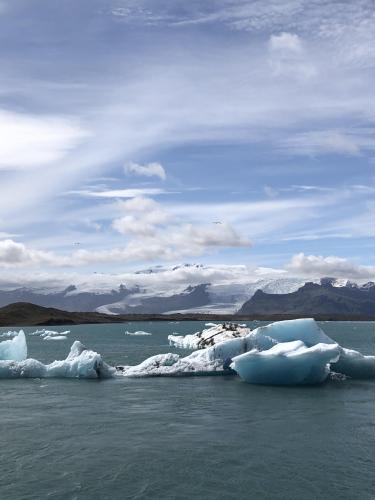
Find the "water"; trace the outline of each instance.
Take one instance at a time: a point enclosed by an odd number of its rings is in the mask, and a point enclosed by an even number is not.
[[[251,386],[234,377],[206,377],[97,380],[0,380],[0,498],[8,500],[40,499],[142,499],[165,500],[200,499],[204,500],[259,499],[375,499],[375,381],[331,382],[319,387],[291,388]],[[191,333],[203,327],[200,323],[185,322],[176,324],[155,322],[118,325],[88,325],[52,328],[60,331],[70,328],[67,341],[44,341],[38,337],[28,337],[29,355],[46,362],[65,357],[73,340],[77,339],[101,353],[109,364],[134,364],[157,352],[178,351],[168,346],[167,335],[172,332]],[[375,323],[321,323],[324,330],[344,346],[358,349],[365,353],[375,353]],[[124,335],[126,331],[142,330],[152,332],[151,337],[135,337]]]

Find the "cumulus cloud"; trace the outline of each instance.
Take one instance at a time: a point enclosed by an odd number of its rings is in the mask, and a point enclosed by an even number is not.
[[[156,227],[167,222],[172,217],[161,207],[162,206],[150,198],[142,197],[138,197],[119,203],[120,209],[126,214],[121,217],[114,220],[111,226],[118,232],[125,235],[129,234],[144,235],[142,236],[155,234]]]
[[[0,242],[0,265],[4,267],[17,267],[31,265],[68,265],[69,261],[64,257],[59,257],[50,252],[47,252],[38,250],[30,249],[22,243],[18,243],[11,239],[6,239],[1,241]]]
[[[43,166],[61,159],[81,142],[89,133],[73,120],[61,117],[40,115],[28,115],[0,110],[0,169],[22,169]]]
[[[373,279],[375,276],[375,266],[366,266],[358,265],[348,260],[348,259],[335,256],[327,256],[327,257],[312,255],[305,255],[304,253],[300,253],[293,256],[290,262],[286,265],[286,269],[292,274],[296,274],[306,276],[322,277],[326,276],[356,279]]]
[[[166,180],[166,173],[164,167],[160,163],[154,162],[143,165],[138,164],[133,162],[130,162],[124,166],[125,172],[129,174],[148,177],[158,177],[162,180]]]
[[[166,258],[172,258],[185,255],[199,255],[208,248],[243,247],[250,246],[250,241],[243,237],[227,222],[215,225],[186,223],[181,223],[179,219],[170,211],[165,210],[162,205],[149,198],[141,197],[119,203],[120,209],[124,212],[123,216],[114,220],[111,226],[118,232],[125,235],[133,235],[139,240],[131,243],[132,247],[139,244],[149,248],[157,246],[157,252]],[[164,250],[159,249],[161,245]]]

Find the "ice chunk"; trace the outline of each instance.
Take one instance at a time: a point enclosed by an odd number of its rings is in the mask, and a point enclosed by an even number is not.
[[[200,349],[215,345],[224,341],[240,337],[244,337],[251,332],[249,328],[239,325],[231,323],[217,324],[208,323],[211,327],[203,330],[203,331],[184,336],[180,336],[175,334],[168,336],[169,344],[179,348],[194,349]]]
[[[300,340],[288,342],[280,343],[264,351],[259,351],[255,349],[241,355],[234,357],[231,366],[246,382],[257,384],[284,385],[315,384],[324,382],[330,373],[329,363],[338,360],[340,353],[340,347],[336,344],[327,344],[319,343],[309,348]]]
[[[247,347],[247,343],[245,338],[237,338],[213,346],[209,348],[195,351],[189,355],[181,358],[179,355],[171,353],[157,355],[147,359],[139,365],[118,367],[119,374],[130,377],[167,376],[197,375],[218,374],[231,372],[229,365],[233,356],[243,353]]]
[[[131,377],[136,377],[153,376],[157,375],[166,374],[164,369],[173,366],[181,358],[176,354],[168,353],[166,354],[161,354],[153,356],[147,359],[138,365],[132,366],[122,366],[116,367],[119,373],[120,371],[122,375],[125,375]]]
[[[134,336],[151,336],[152,334],[152,333],[144,331],[134,331],[136,332],[125,331],[125,335]]]
[[[22,329],[18,334],[11,339],[0,342],[0,360],[12,360],[19,361],[23,360],[27,358],[27,347],[25,335]]]
[[[332,370],[355,379],[368,379],[375,378],[375,356],[366,356],[357,351],[344,348],[340,348],[340,357],[338,361],[332,365]]]
[[[21,361],[0,361],[0,378],[46,378],[50,377],[67,378],[103,378],[112,377],[115,373],[115,369],[104,362],[99,354],[93,351],[86,349],[79,341],[75,341],[72,346],[69,354],[65,360],[57,361],[46,365],[34,359],[25,359]]]
[[[306,346],[310,347],[318,343],[331,344],[335,344],[335,341],[326,335],[313,318],[286,320],[272,323],[268,325],[259,327],[251,332],[248,336],[249,342],[253,342],[254,347],[260,350],[268,349],[274,345],[281,342],[289,342],[297,340],[303,341]]]
[[[43,340],[66,340],[67,338],[67,336],[63,335],[48,335],[43,337]]]
[[[47,372],[47,377],[87,378],[106,378],[114,375],[115,369],[111,367],[104,362],[99,354],[91,350],[86,349],[84,345],[79,341],[75,341],[72,346],[69,354],[66,360],[56,361],[46,366]]]
[[[18,335],[19,331],[7,331],[9,332],[4,332],[0,333],[0,337],[3,338],[12,338]]]

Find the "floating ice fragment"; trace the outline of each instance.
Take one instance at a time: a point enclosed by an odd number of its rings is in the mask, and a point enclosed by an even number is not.
[[[115,373],[115,369],[104,362],[99,354],[93,351],[86,349],[79,341],[75,341],[72,346],[69,354],[65,360],[56,361],[46,365],[34,359],[25,359],[21,361],[0,361],[0,378],[48,378],[52,377],[63,378],[103,378],[112,377]]]
[[[180,348],[193,349],[200,349],[215,345],[224,341],[240,337],[244,337],[249,334],[250,329],[236,324],[230,323],[219,324],[207,323],[206,326],[213,325],[209,328],[203,330],[203,331],[188,335],[182,336],[174,334],[168,336],[168,338],[170,345]]]
[[[237,372],[246,382],[257,384],[282,385],[316,384],[324,382],[330,373],[329,364],[331,362],[337,361],[340,355],[340,347],[336,344],[324,344],[320,343],[308,348],[301,340],[288,342],[280,343],[264,351],[259,351],[255,349],[240,355],[233,358],[231,368]]]
[[[125,331],[125,335],[134,336],[151,336],[152,334],[152,333],[144,331],[134,331],[136,332]]]
[[[4,332],[0,333],[0,338],[12,338],[18,335],[19,331],[7,331],[9,332]]]
[[[18,334],[12,339],[0,342],[0,360],[12,360],[19,361],[23,360],[27,358],[27,347],[25,335],[22,329]]]
[[[67,336],[63,335],[48,335],[43,337],[43,340],[67,340]]]
[[[332,365],[332,370],[339,373],[355,379],[368,379],[375,378],[375,356],[366,356],[357,351],[340,347],[340,356],[337,362]]]

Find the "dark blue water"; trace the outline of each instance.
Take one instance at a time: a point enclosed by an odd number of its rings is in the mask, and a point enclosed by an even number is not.
[[[375,381],[331,382],[319,387],[293,388],[251,386],[234,377],[207,377],[95,380],[0,380],[0,499],[154,499],[224,499],[375,499]],[[119,325],[88,325],[72,327],[67,341],[44,341],[38,337],[28,337],[29,355],[45,362],[65,358],[73,340],[77,339],[101,353],[109,364],[134,364],[156,353],[174,351],[167,343],[167,335],[173,332],[190,333],[201,328],[203,324],[186,322],[177,324],[155,322]],[[369,353],[375,353],[375,323],[322,323],[324,330],[343,345]],[[144,330],[154,333],[149,337],[132,337],[124,335],[125,330]]]

